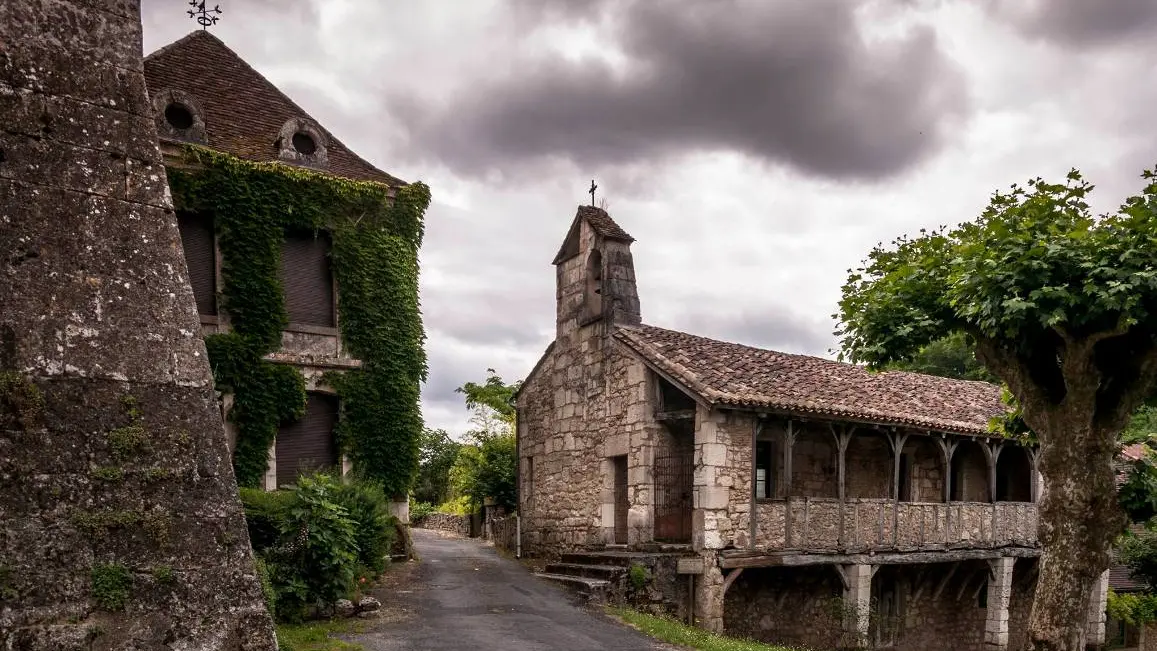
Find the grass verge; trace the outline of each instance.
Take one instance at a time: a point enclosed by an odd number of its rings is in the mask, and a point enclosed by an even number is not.
[[[360,633],[366,623],[362,620],[351,619],[310,622],[298,625],[280,624],[276,626],[278,641],[281,651],[364,651],[364,646],[331,637],[334,633]]]
[[[797,651],[789,648],[727,637],[686,625],[670,619],[642,613],[628,608],[607,607],[608,613],[650,636],[665,642],[703,651]]]

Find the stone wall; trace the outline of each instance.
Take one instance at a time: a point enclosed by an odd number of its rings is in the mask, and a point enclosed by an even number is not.
[[[1009,605],[1009,649],[1018,650],[1027,648],[1028,638],[1029,620],[1034,596],[1037,576],[1033,566],[1040,561],[1036,559],[1017,559],[1014,565],[1011,591]]]
[[[848,645],[851,641],[843,632],[843,607],[841,582],[832,566],[812,566],[804,568],[757,568],[744,570],[727,591],[724,604],[724,631],[729,635],[789,646],[808,646],[819,649],[835,649]]]
[[[6,253],[0,285],[0,484],[0,520],[6,524],[0,545],[0,648],[82,650],[138,649],[275,650],[272,622],[264,606],[215,396],[144,84],[139,3],[18,0],[0,4],[0,115],[0,249]]]
[[[411,524],[412,527],[426,529],[445,531],[467,537],[470,535],[470,520],[469,516],[458,515],[439,513],[432,513],[421,519],[415,519]]]

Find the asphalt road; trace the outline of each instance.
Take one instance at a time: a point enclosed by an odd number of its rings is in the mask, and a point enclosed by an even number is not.
[[[438,651],[456,649],[467,651],[652,651],[669,648],[595,610],[582,606],[563,588],[537,578],[518,562],[500,557],[494,549],[477,541],[443,537],[431,531],[413,530],[413,539],[420,561],[399,569],[395,584],[379,592],[387,616],[375,621],[370,629],[352,639],[373,651]]]

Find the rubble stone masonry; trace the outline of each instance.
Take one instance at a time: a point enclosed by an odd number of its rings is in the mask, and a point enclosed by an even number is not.
[[[234,479],[156,137],[142,71],[140,10],[137,1],[15,0],[0,3],[0,252],[0,509],[0,649],[269,651],[276,648],[271,620],[265,608]]]

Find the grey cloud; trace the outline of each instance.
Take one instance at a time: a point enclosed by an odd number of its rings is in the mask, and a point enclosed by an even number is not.
[[[416,153],[431,154],[463,173],[482,175],[503,167],[525,167],[552,158],[568,159],[581,166],[619,165],[674,156],[691,151],[721,149],[741,151],[760,161],[788,165],[808,173],[846,179],[878,179],[906,170],[941,146],[948,118],[967,113],[968,99],[961,74],[939,52],[934,31],[920,27],[898,40],[869,44],[859,31],[853,3],[830,0],[799,4],[730,1],[726,4],[636,2],[622,5],[614,20],[616,40],[631,63],[624,72],[598,61],[571,62],[551,56],[495,66],[498,75],[466,82],[446,101],[423,100],[412,94],[390,96],[393,113],[408,126],[410,148]]]
[[[674,318],[671,327],[710,338],[790,353],[823,355],[833,342],[826,334],[830,329],[830,324],[820,323],[782,305],[723,307],[713,309],[700,303],[694,311],[688,311]],[[699,301],[689,300],[682,303],[694,305]]]
[[[1075,0],[1019,0],[1012,2],[1001,0],[990,0],[986,8],[996,17],[1009,22],[1026,36],[1064,45],[1083,47],[1097,47],[1114,45],[1140,38],[1151,39],[1157,24],[1157,0],[1119,0],[1105,1]]]

